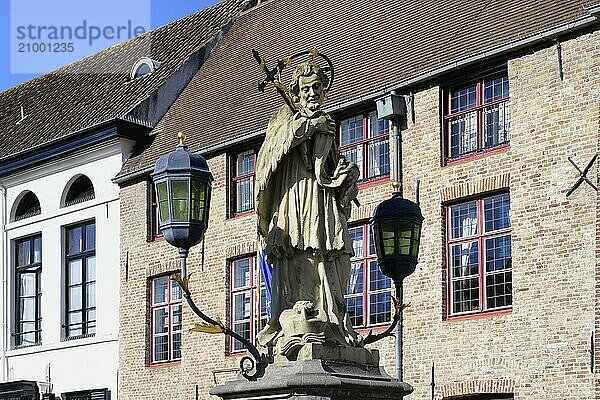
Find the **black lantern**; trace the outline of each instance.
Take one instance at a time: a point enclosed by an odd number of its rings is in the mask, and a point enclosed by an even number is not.
[[[184,260],[190,248],[201,241],[207,228],[209,213],[212,176],[205,159],[201,156],[190,152],[184,142],[186,136],[179,132],[178,136],[180,141],[176,150],[160,158],[156,163],[152,176],[154,183],[157,200],[159,227],[166,241],[170,244],[178,248],[182,259],[182,276],[186,275]]]
[[[424,218],[418,205],[410,200],[405,199],[398,193],[394,193],[391,198],[380,203],[375,209],[371,221],[379,267],[384,275],[390,277],[397,286],[408,276],[414,272],[417,264],[422,223]]]

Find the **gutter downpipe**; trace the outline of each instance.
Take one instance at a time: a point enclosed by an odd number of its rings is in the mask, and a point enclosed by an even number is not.
[[[7,190],[0,180],[0,190],[2,193],[1,205],[2,209],[1,225],[2,231],[1,238],[2,260],[1,270],[2,284],[1,298],[2,308],[2,319],[1,324],[3,341],[0,356],[2,359],[2,382],[8,382],[8,361],[6,355],[8,344],[9,331],[8,326],[8,296],[7,298],[8,290],[7,272],[9,259],[8,252],[8,237],[6,229],[7,217]]]

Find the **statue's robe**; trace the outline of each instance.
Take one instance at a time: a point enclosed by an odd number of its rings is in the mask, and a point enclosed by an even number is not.
[[[352,190],[349,185],[356,189],[355,182],[358,175],[357,167],[350,163],[351,174],[356,175],[348,180],[348,173],[339,174],[340,155],[335,142],[335,137],[328,132],[317,131],[307,118],[293,112],[286,106],[282,106],[271,118],[264,143],[258,155],[256,174],[256,209],[259,233],[265,238],[268,261],[273,264],[272,297],[272,314],[269,323],[258,335],[258,341],[261,346],[274,345],[278,339],[286,341],[279,318],[284,310],[291,309],[299,301],[311,302],[316,312],[308,317],[323,322],[325,340],[343,345],[356,345],[356,337],[347,315],[343,297],[350,268],[350,258],[353,254],[352,244],[348,234],[347,219],[350,205],[342,204]],[[345,164],[347,173],[349,164],[342,159],[341,164]]]

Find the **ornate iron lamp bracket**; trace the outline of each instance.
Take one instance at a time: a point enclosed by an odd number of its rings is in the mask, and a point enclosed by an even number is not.
[[[244,356],[240,361],[240,372],[243,377],[250,381],[255,381],[263,376],[267,367],[270,362],[270,357],[265,354],[261,354],[257,348],[252,343],[229,328],[218,319],[214,319],[203,313],[195,303],[189,289],[189,279],[191,274],[183,278],[179,274],[175,274],[171,279],[177,282],[183,291],[183,295],[192,311],[206,323],[204,324],[197,323],[190,331],[214,334],[222,333],[232,337],[242,343],[245,348],[249,351],[252,357],[248,356]]]

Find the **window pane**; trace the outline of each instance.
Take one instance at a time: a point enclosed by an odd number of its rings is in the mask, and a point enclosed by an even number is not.
[[[369,114],[369,137],[374,137],[390,133],[388,132],[388,127],[389,124],[387,120],[377,118],[377,113],[378,112],[374,111]]]
[[[510,198],[508,193],[484,199],[485,225],[485,230],[487,232],[510,227]]]
[[[487,308],[494,308],[508,306],[512,304],[512,271],[506,271],[486,276],[486,286]]]
[[[168,360],[169,356],[168,345],[168,336],[164,335],[159,336],[154,336],[154,361],[164,361]]]
[[[82,262],[81,258],[76,260],[70,261],[68,263],[68,267],[69,285],[78,284],[82,283]]]
[[[187,219],[188,215],[188,181],[175,180],[171,182],[172,188],[172,192],[173,196],[172,203],[172,211],[174,220],[183,220]]]
[[[489,102],[509,97],[509,81],[507,76],[502,76],[491,79],[484,80],[484,102]]]
[[[172,306],[171,307],[172,316],[171,314],[172,331],[180,331],[182,328],[182,306],[183,305],[180,304]]]
[[[168,205],[167,182],[161,182],[156,185],[157,192],[159,204],[159,219],[163,222],[167,220],[169,216],[168,211]]]
[[[477,132],[478,128],[477,117],[477,111],[473,111],[450,119],[450,156],[454,157],[477,150]]]
[[[40,263],[42,260],[42,246],[41,237],[36,237],[34,240],[33,263]]]
[[[242,153],[237,156],[237,172],[236,176],[240,176],[248,174],[253,173],[255,168],[254,163],[254,151],[251,150],[246,152]]]
[[[345,301],[348,315],[353,326],[359,326],[363,325],[363,296],[352,296],[346,298]]]
[[[510,137],[510,110],[508,101],[486,107],[483,112],[483,129],[484,147],[488,148],[509,142]]]
[[[95,257],[88,257],[86,260],[86,281],[88,282],[97,280],[96,279],[96,261]]]
[[[479,265],[478,258],[479,254],[478,249],[478,242],[472,242],[468,243],[465,243],[452,246],[452,277],[457,278],[479,274],[478,266]]]
[[[454,91],[451,91],[451,113],[462,111],[476,106],[476,84],[463,89]]]
[[[237,321],[250,318],[250,297],[249,293],[241,293],[234,296],[234,320]]]
[[[377,264],[377,261],[369,261],[369,289],[374,291],[377,290],[387,289],[391,288],[391,280],[388,276],[383,275]]]
[[[67,230],[67,238],[68,254],[78,253],[82,251],[82,226],[77,227],[73,228]]]
[[[73,310],[78,310],[82,308],[82,287],[80,286],[76,286],[68,288],[69,302],[68,308],[70,311]]]
[[[86,285],[86,308],[93,307],[97,306],[96,305],[96,286],[95,281],[94,283],[90,283]]]
[[[355,254],[354,257],[356,258],[360,258],[364,257],[364,253],[363,249],[364,244],[363,237],[363,226],[357,227],[349,228],[349,234],[353,249]]]
[[[479,310],[479,278],[471,278],[467,279],[463,279],[452,282],[453,293],[452,295],[453,307],[453,311],[457,313]]]
[[[364,174],[363,173],[363,145],[359,145],[341,149],[340,150],[340,154],[346,158],[347,160],[355,163],[359,169],[359,180],[363,178]]]
[[[86,250],[91,250],[95,249],[95,223],[92,223],[85,226],[86,232]]]
[[[398,248],[399,254],[406,255],[410,255],[410,249],[412,230],[412,223],[404,221],[398,223],[398,235],[399,233],[398,242]]]
[[[86,311],[86,321],[91,322],[95,322],[96,320],[96,311],[95,309],[91,309]]]
[[[387,322],[391,320],[391,293],[387,291],[386,292],[378,293],[370,295],[369,297],[370,307],[369,305],[370,314],[369,323],[372,324]]]
[[[254,209],[254,179],[251,175],[251,177],[244,178],[236,181],[236,211],[237,213],[249,211]]]
[[[182,290],[178,283],[175,281],[171,281],[171,300],[172,302],[177,301],[182,299]]]
[[[82,319],[82,314],[79,310],[78,312],[70,312],[68,315],[68,323],[67,336],[71,337],[75,336],[79,336],[83,334],[82,323],[81,325]]]
[[[30,263],[30,241],[28,240],[25,240],[17,242],[16,246],[17,250],[17,266],[22,266],[29,265]]]
[[[362,114],[342,121],[340,125],[341,136],[340,141],[340,145],[343,146],[350,144],[363,139],[363,119]]]
[[[205,195],[204,184],[194,178],[192,181],[192,214],[191,218],[195,220],[204,221],[204,213]]]
[[[250,285],[250,258],[246,258],[238,260],[233,262],[233,287],[235,288],[246,287]]]
[[[259,330],[263,328],[267,324],[268,320],[268,315],[269,301],[267,300],[266,291],[265,287],[262,287],[260,291],[260,323],[258,328]]]
[[[381,225],[382,234],[383,248],[384,255],[390,255],[394,254],[395,250],[395,226],[393,222],[382,222]]]
[[[390,169],[390,164],[389,141],[387,137],[385,138],[379,139],[369,142],[367,146],[368,157],[367,170],[367,177],[369,178],[381,176],[385,175],[389,175]]]
[[[30,298],[20,298],[20,321],[36,321],[36,315],[35,311],[36,300],[34,296]]]
[[[248,322],[244,322],[242,323],[238,323],[234,324],[234,332],[235,332],[246,339],[250,340],[250,323]],[[244,350],[244,347],[241,342],[238,341],[234,339],[233,341],[234,345],[234,351],[243,350]]]
[[[476,201],[460,204],[450,207],[451,230],[452,238],[468,237],[477,234],[477,208]]]
[[[34,273],[19,273],[20,281],[20,293],[19,291],[20,296],[35,296],[35,292],[36,274]]]
[[[155,278],[153,281],[153,304],[158,304],[166,302],[168,297],[167,297],[169,281],[168,277],[164,276],[164,277]]]
[[[153,320],[154,324],[154,334],[168,333],[169,328],[168,321],[168,313],[167,308],[159,308],[154,310]]]
[[[509,235],[488,239],[487,239],[485,244],[486,248],[486,271],[489,272],[497,271],[511,268],[512,257],[511,254],[511,236]]]
[[[349,277],[346,289],[346,294],[357,294],[363,292],[363,263],[361,262],[359,263],[353,263],[351,266]]]
[[[180,359],[181,357],[181,337],[182,337],[181,333],[174,333],[172,336],[173,355],[173,359]]]
[[[374,238],[374,234],[373,230],[370,226],[366,229],[368,229],[369,235],[369,245],[368,247],[369,251],[369,255],[375,255],[376,253],[375,242]]]

